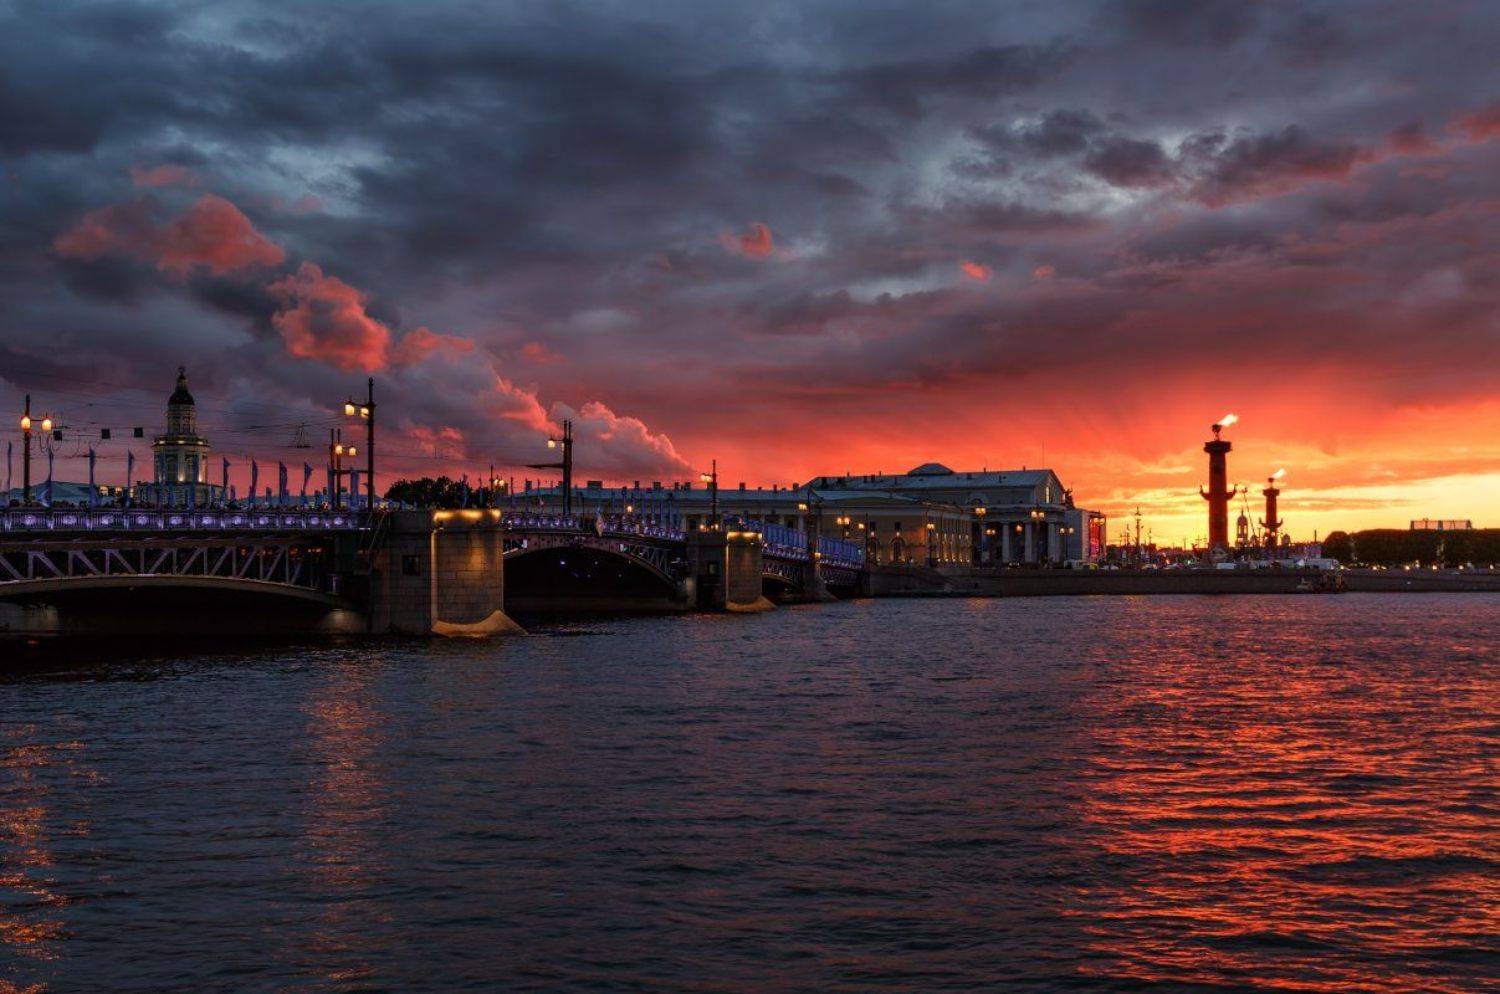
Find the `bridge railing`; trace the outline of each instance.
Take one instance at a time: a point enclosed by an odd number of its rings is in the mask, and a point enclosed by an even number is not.
[[[118,509],[11,508],[0,511],[0,532],[97,531],[111,532],[124,531],[154,532],[167,531],[213,532],[218,531],[347,531],[357,529],[366,523],[367,515],[358,512],[304,509],[228,510],[212,511]]]
[[[765,554],[779,558],[806,562],[808,558],[807,537],[804,532],[780,524],[750,520],[745,525],[761,533]],[[831,565],[859,568],[864,564],[864,550],[858,542],[822,536],[818,537],[818,549],[820,561]]]
[[[521,511],[504,511],[501,518],[508,529],[522,531],[534,530],[588,532],[615,537],[651,538],[666,541],[684,541],[682,530],[653,522],[648,518],[636,515],[566,515]]]
[[[821,561],[829,565],[859,568],[863,566],[865,556],[863,547],[859,542],[823,536],[819,536],[819,549]]]

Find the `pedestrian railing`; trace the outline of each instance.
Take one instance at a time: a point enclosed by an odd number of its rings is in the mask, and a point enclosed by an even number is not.
[[[345,531],[358,529],[367,523],[368,515],[359,512],[305,509],[227,510],[215,511],[113,509],[11,508],[0,511],[0,532],[94,531],[120,531],[137,532],[166,531]]]

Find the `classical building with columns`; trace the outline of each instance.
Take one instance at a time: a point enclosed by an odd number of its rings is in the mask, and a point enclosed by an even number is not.
[[[968,514],[975,562],[986,564],[1017,563],[1053,564],[1102,558],[1106,536],[1104,515],[1075,506],[1071,492],[1051,469],[955,471],[939,463],[926,463],[900,475],[868,474],[817,478],[807,485],[817,490],[886,494],[952,507]]]
[[[1075,506],[1070,492],[1051,469],[959,472],[933,462],[899,475],[881,474],[826,476],[786,488],[719,487],[717,501],[720,518],[805,530],[815,520],[820,534],[863,544],[868,560],[885,564],[952,565],[1050,564],[1103,558],[1106,537],[1104,515]],[[574,491],[573,506],[584,513],[639,513],[693,530],[708,520],[713,502],[708,487],[686,483],[615,488],[594,480]],[[511,501],[555,510],[562,504],[559,489],[528,483]]]

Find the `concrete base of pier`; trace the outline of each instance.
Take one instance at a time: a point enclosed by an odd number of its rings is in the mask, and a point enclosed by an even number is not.
[[[476,511],[404,511],[391,514],[385,539],[372,553],[370,578],[370,631],[377,633],[460,635],[466,636],[504,634],[523,630],[505,614],[504,530],[496,512]]]

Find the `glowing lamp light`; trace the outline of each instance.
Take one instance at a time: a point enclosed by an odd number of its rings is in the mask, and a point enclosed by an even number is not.
[[[48,432],[52,431],[53,425],[52,421],[49,416],[48,418],[44,418],[41,424],[41,428],[43,432]]]
[[[346,400],[344,407],[344,412],[346,416],[354,416],[356,412],[356,406],[351,399]]]
[[[557,445],[556,439],[550,438],[547,441],[547,449],[555,449]]]
[[[32,426],[32,420],[29,415],[23,415],[20,420],[20,426],[23,431],[30,431]]]

